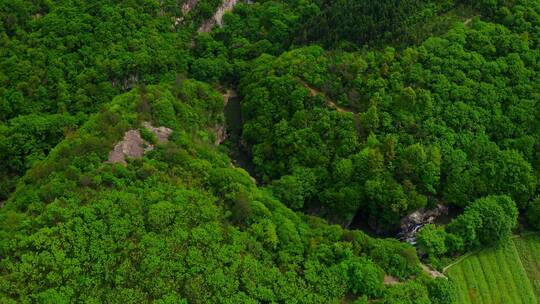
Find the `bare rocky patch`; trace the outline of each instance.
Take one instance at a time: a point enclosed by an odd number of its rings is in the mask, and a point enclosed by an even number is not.
[[[110,163],[116,163],[127,164],[126,158],[142,158],[145,153],[154,149],[154,145],[143,139],[139,130],[137,129],[133,129],[127,131],[124,135],[123,139],[115,145],[113,150],[109,154],[107,162]],[[167,142],[169,137],[172,133],[172,129],[161,126],[162,127],[154,127],[148,122],[143,122],[143,127],[153,133],[157,140],[157,144],[161,144]]]
[[[227,133],[226,127],[223,125],[216,125],[214,128],[215,137],[216,137],[214,144],[216,145],[220,145],[221,144],[228,138]]]
[[[393,285],[400,284],[403,282],[400,282],[397,278],[390,275],[385,275],[384,278],[384,284],[387,285]]]
[[[399,239],[415,246],[416,242],[416,234],[424,225],[434,223],[437,217],[448,214],[448,207],[440,204],[435,207],[435,208],[427,210],[423,208],[416,211],[410,214],[401,221],[400,229],[400,233],[398,235]]]
[[[148,122],[143,122],[142,124],[146,129],[150,131],[156,136],[158,144],[159,143],[160,144],[164,143],[168,141],[169,137],[172,133],[172,129],[162,126],[158,127],[154,127]]]
[[[203,23],[198,30],[199,34],[201,32],[210,32],[215,25],[222,26],[223,22],[223,17],[225,13],[231,11],[238,2],[238,0],[225,0],[222,5],[218,8],[214,15]]]
[[[181,8],[182,16],[176,17],[174,19],[174,24],[173,28],[180,25],[184,20],[188,13],[197,5],[198,1],[199,0],[188,0],[183,3]]]
[[[223,143],[228,137],[227,129],[225,123],[224,121],[224,123],[214,126],[213,131],[215,135],[215,140],[214,144],[219,145]],[[237,98],[237,93],[233,90],[229,89],[225,91],[227,92],[222,93],[222,95],[224,102],[224,108],[226,107],[228,103],[231,98]]]

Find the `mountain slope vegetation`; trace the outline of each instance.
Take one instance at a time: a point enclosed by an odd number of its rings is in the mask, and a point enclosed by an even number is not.
[[[385,292],[383,277],[385,273],[405,279],[421,273],[414,248],[393,240],[377,240],[358,232],[347,231],[337,226],[329,226],[321,220],[292,212],[268,193],[257,187],[245,171],[231,166],[227,156],[212,144],[213,126],[222,122],[223,102],[220,95],[205,84],[186,79],[179,88],[166,85],[145,87],[117,97],[102,110],[56,147],[45,160],[29,171],[21,180],[15,193],[1,212],[1,231],[0,296],[26,302],[106,302],[135,303],[154,301],[158,303],[259,302],[285,302],[308,303],[336,302],[345,297],[382,297]],[[130,159],[127,166],[106,162],[108,152],[127,130],[139,127],[142,120],[151,120],[154,125],[162,125],[174,129],[170,141],[149,152],[141,159]],[[430,282],[416,283],[414,296],[428,299]]]
[[[223,18],[223,24],[203,33],[196,32],[223,2],[216,0],[159,0],[99,1],[0,0],[0,159],[0,303],[374,303],[397,304],[460,303],[467,285],[479,286],[487,300],[492,298],[485,283],[451,273],[449,279],[424,264],[441,270],[451,260],[467,252],[484,249],[495,252],[517,231],[537,230],[540,217],[540,2],[536,0],[361,1],[357,0],[267,0],[239,2]],[[408,215],[438,206],[449,207],[453,213],[448,223],[415,226],[415,246],[385,236],[394,236]],[[533,292],[501,287],[509,293],[499,298],[532,299]],[[228,102],[236,102],[235,111],[236,126],[230,126],[223,115]],[[168,131],[166,136],[157,138],[154,127]],[[523,276],[534,276],[534,269],[523,269]],[[120,153],[125,162],[114,161],[113,153]],[[249,163],[249,175],[239,164]],[[474,265],[474,272],[485,265]]]

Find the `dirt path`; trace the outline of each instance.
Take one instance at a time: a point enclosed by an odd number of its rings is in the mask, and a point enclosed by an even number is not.
[[[471,16],[471,17],[464,20],[463,21],[465,26],[467,26],[477,17],[479,17],[479,15],[473,15],[475,16]]]
[[[423,272],[433,278],[437,278],[439,277],[447,279],[447,276],[440,272],[435,270],[428,266],[422,263],[420,263]],[[402,284],[405,282],[400,281],[400,280],[393,276],[385,274],[384,278],[384,282],[383,280],[384,285],[391,285]]]
[[[462,256],[461,256],[455,261],[448,265],[443,268],[443,273],[447,273],[448,269],[457,264],[474,253],[476,252],[469,252]]]
[[[350,109],[347,109],[343,107],[339,106],[333,101],[323,92],[313,87],[306,82],[300,79],[298,79],[303,86],[309,90],[311,95],[313,96],[317,95],[321,95],[323,96],[325,101],[328,106],[334,108],[339,112],[349,112],[347,113],[357,114],[356,112]]]
[[[398,279],[394,277],[389,275],[385,275],[384,278],[384,285],[390,285],[403,284]]]
[[[447,278],[444,274],[436,270],[435,270],[428,266],[422,263],[421,262],[421,266],[424,272],[431,276],[431,277],[436,278],[438,277]]]
[[[447,273],[448,269],[449,269],[462,261],[468,257],[474,254],[478,253],[479,250],[474,250],[476,251],[469,252],[461,256],[455,261],[448,265],[444,267],[442,272],[445,273]],[[509,238],[513,239],[522,237],[526,237],[526,236],[535,234],[534,232],[530,232],[530,233],[519,234],[513,235]]]

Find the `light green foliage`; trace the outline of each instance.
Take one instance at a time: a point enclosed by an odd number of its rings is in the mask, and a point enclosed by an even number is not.
[[[368,260],[356,259],[351,259],[341,263],[341,271],[347,274],[349,288],[356,294],[362,295],[363,294],[372,297],[381,295],[383,288],[382,282],[384,274],[375,264]]]
[[[358,231],[344,238],[345,231],[337,226],[330,227],[323,221],[311,221],[287,208],[268,193],[258,188],[244,170],[232,167],[228,159],[212,145],[213,141],[191,135],[195,131],[207,133],[223,119],[218,94],[205,84],[185,79],[175,98],[170,85],[147,86],[117,97],[100,113],[93,116],[77,131],[54,148],[49,156],[29,170],[14,194],[0,211],[0,256],[7,257],[0,262],[0,300],[37,301],[47,303],[84,302],[139,303],[153,299],[160,303],[242,303],[275,302],[320,303],[337,302],[349,295],[379,297],[384,294],[383,273],[399,273],[404,279],[416,273],[419,266],[413,248],[407,245],[370,238]],[[173,129],[169,143],[158,145],[141,160],[128,159],[127,166],[105,163],[108,153],[128,129],[137,128],[148,114],[140,109],[150,110],[151,123],[158,127],[162,122]],[[161,111],[163,104],[168,104],[172,112]],[[139,107],[142,99],[149,107]],[[189,126],[184,122],[187,118],[193,119]]]
[[[415,281],[412,281],[405,284],[400,284],[390,287],[384,298],[382,303],[389,304],[426,304],[431,303],[428,291],[426,287],[422,285]]]
[[[316,192],[316,176],[314,171],[312,170],[302,168],[297,170],[291,175],[284,176],[272,183],[271,188],[274,195],[292,209],[302,209],[304,201],[308,200],[314,196]]]
[[[461,261],[449,269],[448,274],[451,280],[455,281],[458,288],[458,303],[528,303],[533,304],[537,303],[538,291],[538,277],[533,270],[538,268],[538,260],[533,259],[537,251],[531,250],[538,247],[538,240],[534,238],[523,237],[513,239],[497,248],[485,249]]]
[[[431,257],[434,257],[444,255],[448,250],[446,243],[448,237],[446,231],[442,228],[436,226],[432,224],[428,224],[419,231],[417,235],[417,241],[420,249]]]
[[[502,242],[510,238],[512,230],[517,224],[518,211],[515,204],[512,199],[506,196],[489,196],[489,197],[478,199],[466,208],[464,212],[450,223],[447,228],[449,232],[454,234],[463,239],[465,247],[469,249],[481,246],[492,245]]]
[[[238,4],[209,34],[195,31],[223,2],[219,0],[69,1],[0,0],[0,206],[0,260],[0,302],[5,303],[372,303],[454,303],[453,282],[423,276],[415,248],[392,239],[375,239],[299,212],[306,211],[345,226],[365,219],[376,232],[393,232],[402,218],[412,211],[444,202],[466,210],[445,229],[427,225],[419,234],[419,248],[432,259],[506,241],[516,225],[519,207],[533,228],[537,223],[540,126],[538,118],[540,5],[535,1],[385,1],[259,1]],[[463,262],[468,275],[453,274],[462,291],[458,303],[533,303],[530,285],[538,293],[537,246],[515,240],[515,246]],[[224,100],[218,90],[237,93],[242,109],[242,140],[238,143],[251,159],[260,187],[215,144],[225,123],[223,116]],[[128,130],[136,129],[155,147],[140,159],[128,159],[126,165],[106,163],[110,151]],[[141,124],[146,121],[174,130],[167,143],[159,143]],[[384,286],[384,274],[398,278],[403,284]],[[500,297],[491,292],[493,285],[504,292]]]
[[[458,291],[454,282],[447,278],[439,277],[432,280],[428,281],[426,285],[427,285],[429,296],[430,294],[430,299],[433,304],[458,304]]]
[[[290,200],[295,207],[316,208],[327,218],[338,223],[348,223],[359,210],[378,231],[395,227],[401,218],[413,210],[425,206],[430,198],[463,207],[476,199],[490,195],[508,195],[524,210],[537,192],[538,162],[533,148],[538,146],[538,124],[535,116],[537,112],[538,68],[529,58],[537,58],[537,37],[526,34],[536,29],[539,7],[528,1],[519,1],[512,6],[496,6],[507,15],[505,20],[478,21],[455,24],[449,32],[438,37],[432,37],[417,45],[401,50],[388,47],[382,50],[351,53],[340,51],[324,51],[318,46],[299,48],[274,57],[264,55],[251,62],[245,69],[240,82],[245,122],[243,138],[250,145],[257,173],[266,181],[278,180],[300,167],[318,172],[316,189],[324,189],[313,196],[292,192]],[[339,174],[344,160],[352,160],[354,171],[344,171],[345,179]],[[520,10],[526,10],[531,16],[526,23],[523,19]],[[302,185],[300,179],[287,177],[292,185]],[[405,3],[402,9],[413,9],[418,3]],[[343,199],[340,194],[345,192],[350,199]],[[346,13],[339,21],[348,22]],[[377,169],[366,168],[362,161]],[[388,5],[386,3],[360,5]],[[358,18],[369,18],[361,14]],[[345,29],[331,27],[337,31]]]
[[[537,298],[540,298],[540,238],[537,234],[533,234],[522,237],[512,239],[515,245],[520,258],[521,263],[526,272],[529,279],[533,288],[535,294]]]

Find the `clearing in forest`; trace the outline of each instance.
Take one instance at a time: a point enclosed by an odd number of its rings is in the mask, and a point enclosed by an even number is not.
[[[537,304],[540,297],[540,236],[535,235],[513,238],[510,242],[498,248],[485,249],[462,260],[448,269],[448,276],[455,281],[459,291],[459,298],[458,303],[509,304],[519,303],[528,304]]]

